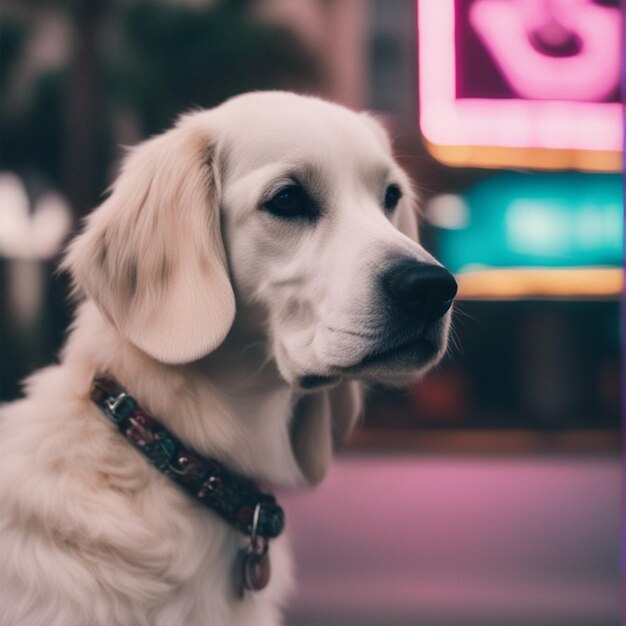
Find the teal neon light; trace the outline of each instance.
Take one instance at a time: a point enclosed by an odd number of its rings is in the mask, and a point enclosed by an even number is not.
[[[621,266],[623,258],[623,197],[621,176],[610,174],[585,174],[579,173],[535,174],[507,173],[479,182],[468,191],[463,198],[468,208],[469,218],[465,227],[457,230],[438,229],[438,252],[442,261],[454,271],[462,271],[480,267],[558,267]]]

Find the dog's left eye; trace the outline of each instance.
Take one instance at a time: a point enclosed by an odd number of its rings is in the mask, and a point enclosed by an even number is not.
[[[384,207],[386,212],[392,212],[397,206],[402,196],[402,191],[398,185],[389,185],[386,190],[384,200]]]
[[[267,201],[263,203],[262,207],[272,214],[282,218],[288,218],[305,217],[313,220],[318,214],[315,204],[303,188],[295,184],[283,188]]]

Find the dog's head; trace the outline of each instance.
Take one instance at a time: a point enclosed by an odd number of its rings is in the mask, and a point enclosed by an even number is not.
[[[192,362],[210,353],[223,342],[234,322],[263,337],[283,379],[299,390],[315,389],[349,379],[396,380],[422,373],[440,359],[446,348],[451,303],[457,289],[453,277],[418,244],[414,194],[407,176],[393,158],[387,134],[372,118],[317,99],[275,91],[238,96],[216,109],[185,114],[174,128],[132,150],[108,200],[90,217],[84,233],[71,246],[64,264],[71,269],[78,289],[94,300],[123,336],[156,360],[174,364]],[[336,431],[342,434],[351,423],[355,402],[347,382],[330,399],[346,417]],[[317,434],[299,426],[294,445]]]
[[[414,194],[407,176],[393,158],[386,132],[371,118],[316,99],[280,94],[259,94],[231,100],[218,114],[223,133],[222,170],[222,200],[224,236],[238,302],[245,309],[253,308],[264,316],[274,358],[284,378],[291,384],[310,389],[345,378],[393,379],[422,372],[440,358],[445,349],[451,304],[457,288],[453,277],[418,244]]]

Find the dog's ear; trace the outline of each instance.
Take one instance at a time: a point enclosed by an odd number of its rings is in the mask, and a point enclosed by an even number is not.
[[[305,395],[296,404],[291,425],[291,439],[294,455],[305,479],[311,484],[317,484],[323,479],[329,468],[333,452],[344,440],[352,429],[361,415],[363,407],[363,391],[361,385],[354,381],[345,381],[327,391]]]
[[[85,229],[70,246],[61,266],[72,274],[75,291],[92,299],[123,336],[153,358],[166,363],[184,363],[197,359],[210,352],[222,342],[232,324],[235,312],[235,301],[227,270],[226,257],[220,231],[219,202],[220,191],[214,147],[210,139],[191,116],[186,116],[171,130],[141,144],[130,152],[108,199],[88,218]]]

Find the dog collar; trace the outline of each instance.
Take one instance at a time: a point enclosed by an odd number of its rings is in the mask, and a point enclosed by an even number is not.
[[[205,457],[187,447],[152,416],[141,408],[137,401],[111,377],[96,377],[91,390],[91,399],[117,428],[125,438],[159,470],[202,504],[214,511],[225,521],[250,539],[248,546],[244,548],[238,558],[238,590],[241,594],[244,589],[259,590],[267,584],[269,577],[268,540],[280,535],[284,527],[284,512],[273,495],[259,490],[254,481],[231,471],[217,460]]]

